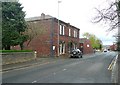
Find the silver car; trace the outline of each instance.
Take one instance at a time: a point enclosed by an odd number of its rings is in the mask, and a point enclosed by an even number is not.
[[[72,50],[70,54],[70,58],[82,58],[82,53],[79,49],[75,49],[73,50]]]

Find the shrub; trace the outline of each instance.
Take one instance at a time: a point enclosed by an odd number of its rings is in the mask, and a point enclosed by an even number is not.
[[[0,50],[0,52],[6,53],[7,51],[7,53],[10,52],[10,53],[13,52],[34,52],[31,50]]]

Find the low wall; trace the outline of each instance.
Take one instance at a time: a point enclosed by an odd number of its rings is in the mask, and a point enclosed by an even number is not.
[[[13,52],[11,53],[2,53],[2,65],[10,64],[22,62],[33,60],[35,59],[35,55],[34,52]]]

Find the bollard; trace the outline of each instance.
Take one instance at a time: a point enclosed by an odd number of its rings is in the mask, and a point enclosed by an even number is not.
[[[34,53],[35,61],[37,58],[37,51],[35,49]]]

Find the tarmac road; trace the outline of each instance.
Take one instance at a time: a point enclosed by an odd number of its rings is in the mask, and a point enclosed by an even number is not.
[[[87,55],[88,58],[84,58],[85,56],[82,58],[60,59],[54,60],[51,62],[47,62],[46,64],[40,65],[39,64],[27,67],[28,68],[20,68],[16,70],[12,70],[5,72],[3,72],[2,82],[5,83],[111,83],[111,71],[108,70],[108,67],[112,60],[116,55],[116,53],[112,52],[108,52],[104,53],[98,53],[91,55]]]

